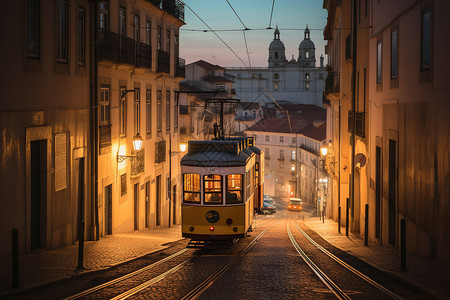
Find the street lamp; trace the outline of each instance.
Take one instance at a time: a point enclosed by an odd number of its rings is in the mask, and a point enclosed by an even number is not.
[[[132,142],[134,151],[140,151],[142,148],[143,143],[143,139],[138,132],[133,138]],[[129,155],[131,156],[123,155],[119,155],[118,153],[117,158],[118,163],[122,162],[128,158],[132,159],[136,158],[136,155]]]
[[[185,143],[180,143],[180,150],[183,154],[185,152],[187,148],[187,144]]]
[[[327,146],[323,145],[320,149],[322,156],[326,156],[328,152],[328,150]]]

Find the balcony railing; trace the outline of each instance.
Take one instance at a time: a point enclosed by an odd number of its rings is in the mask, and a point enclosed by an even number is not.
[[[133,151],[133,153],[132,153],[135,157],[135,159],[131,160],[131,175],[134,176],[135,176],[139,174],[144,173],[145,169],[145,149],[141,149],[140,151]]]
[[[365,112],[356,112],[356,129],[355,134],[360,137],[365,137]],[[348,131],[351,132],[352,132],[353,124],[353,115],[352,111],[349,111],[348,116]]]
[[[177,0],[146,0],[152,3],[156,6],[167,12],[175,17],[180,20],[184,22],[184,5],[181,1]]]
[[[157,72],[163,72],[169,74],[170,74],[170,53],[162,50],[157,50]]]
[[[176,59],[175,57],[175,77],[180,77],[185,78],[185,59],[177,57]]]
[[[134,40],[126,36],[103,29],[99,29],[99,38],[97,58],[111,61],[115,63],[122,63],[136,66],[137,67],[151,68],[152,52],[151,46]]]

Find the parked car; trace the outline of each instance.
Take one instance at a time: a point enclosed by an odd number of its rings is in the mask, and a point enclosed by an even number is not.
[[[261,210],[260,214],[272,214],[276,212],[276,206],[265,201],[264,200]]]
[[[299,198],[290,198],[290,201],[287,208],[289,210],[297,211],[301,211],[303,206],[302,200]]]

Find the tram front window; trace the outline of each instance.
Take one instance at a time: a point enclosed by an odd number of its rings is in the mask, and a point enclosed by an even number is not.
[[[184,187],[183,194],[184,196],[183,201],[186,203],[193,203],[200,204],[200,196],[201,192],[200,185],[200,175],[196,174],[192,174],[188,173],[190,174],[184,174]]]
[[[227,175],[227,185],[226,202],[227,204],[231,204],[242,203],[242,175],[240,174],[230,174],[232,175]]]
[[[204,178],[204,200],[205,204],[222,204],[222,176],[220,175],[205,175]]]

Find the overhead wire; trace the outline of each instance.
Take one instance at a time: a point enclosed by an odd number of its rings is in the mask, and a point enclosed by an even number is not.
[[[249,30],[245,24],[243,22],[233,7],[228,0],[225,1],[229,4],[229,5],[239,20],[242,24],[245,30]]]
[[[271,24],[273,13],[274,8],[275,0],[273,0],[271,12],[270,16],[269,25],[266,29],[272,29],[271,26]]]

